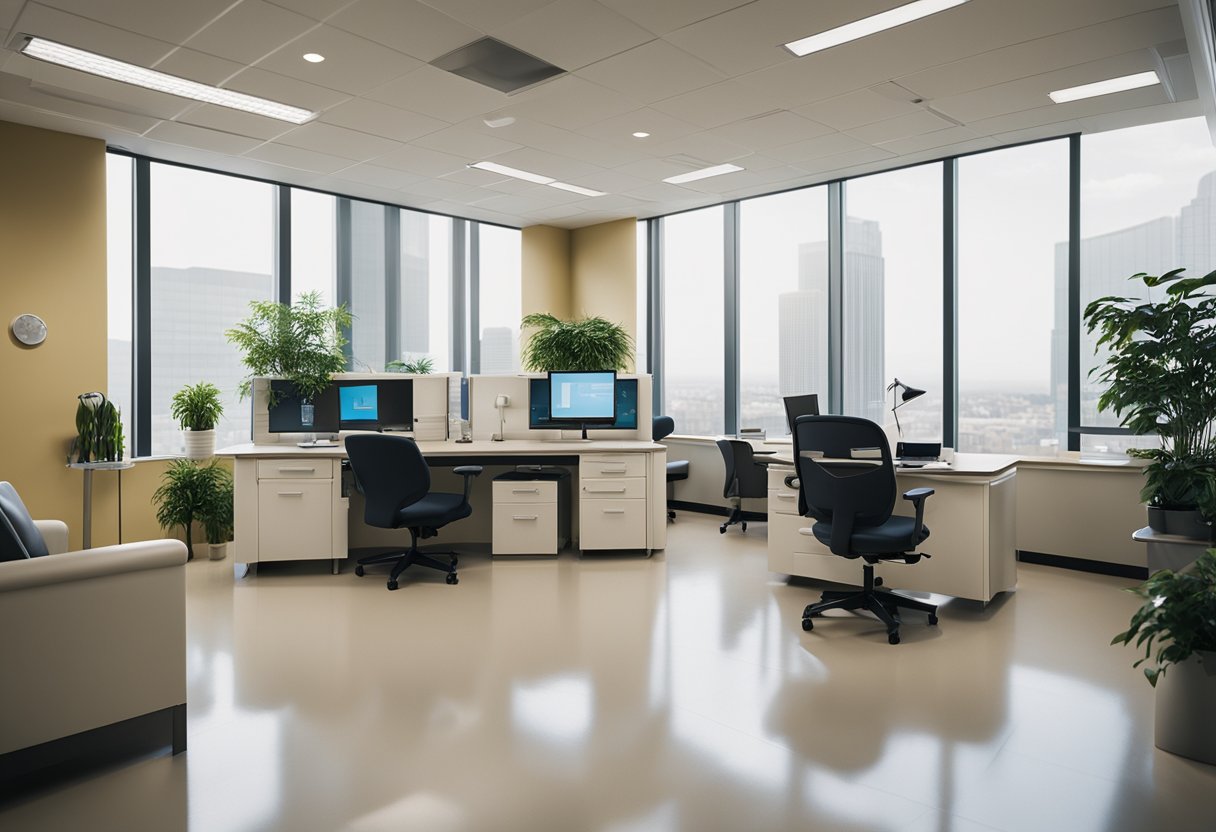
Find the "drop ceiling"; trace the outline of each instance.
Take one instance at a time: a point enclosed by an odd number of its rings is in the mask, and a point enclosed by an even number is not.
[[[102,138],[112,146],[150,156],[510,226],[545,224],[573,228],[625,217],[643,218],[1014,142],[1202,114],[1188,60],[1178,4],[1154,0],[979,0],[872,37],[797,59],[779,44],[892,8],[905,0],[372,0],[0,0],[0,119]],[[139,89],[33,60],[18,53],[26,35],[35,35],[165,72],[319,111],[317,119],[300,126]],[[567,73],[509,95],[433,67],[429,62],[486,34],[561,67]],[[1061,105],[1050,103],[1049,91],[1148,70],[1169,73],[1167,84]],[[466,167],[474,161],[492,161],[606,193],[593,198]],[[665,183],[666,177],[727,162],[745,170],[680,186]],[[321,64],[302,60],[309,51],[326,56]],[[515,121],[499,128],[485,124],[508,117]]]

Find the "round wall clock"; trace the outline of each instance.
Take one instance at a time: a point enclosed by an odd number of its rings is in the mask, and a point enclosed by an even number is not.
[[[10,329],[14,337],[21,343],[28,346],[36,346],[40,344],[46,339],[48,330],[45,323],[39,316],[27,313],[19,315],[11,322]]]

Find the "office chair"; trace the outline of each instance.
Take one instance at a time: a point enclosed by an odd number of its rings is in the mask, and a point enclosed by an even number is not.
[[[731,512],[727,520],[720,527],[720,533],[724,534],[730,525],[740,522],[743,533],[747,531],[747,522],[742,517],[741,501],[745,498],[767,497],[767,468],[755,462],[755,454],[751,444],[743,440],[723,439],[716,442],[722,455],[725,466],[725,479],[723,495],[731,501]]]
[[[830,609],[869,610],[885,624],[890,644],[899,644],[899,607],[926,612],[930,626],[938,623],[936,606],[877,588],[883,583],[873,575],[874,563],[893,560],[913,564],[929,554],[913,552],[931,534],[923,524],[925,502],[935,489],[915,487],[902,495],[914,504],[915,518],[892,515],[896,499],[895,470],[888,442],[880,425],[858,417],[805,415],[796,419],[793,443],[799,489],[799,513],[815,519],[812,535],[838,556],[863,560],[863,585],[860,591],[826,591],[819,602],[807,606],[803,614],[802,629],[812,631],[813,618]],[[869,453],[855,455],[855,451],[864,450]]]
[[[670,483],[681,480],[687,480],[689,476],[689,460],[678,460],[666,462],[666,482]],[[670,435],[674,430],[674,419],[669,416],[658,416],[653,418],[652,431],[653,441],[658,442]],[[676,515],[675,510],[668,508],[667,513],[669,520],[674,520]]]
[[[464,494],[438,493],[430,492],[430,469],[415,442],[410,438],[374,433],[349,435],[345,441],[346,451],[359,488],[365,498],[364,520],[370,526],[392,529],[407,528],[412,536],[409,548],[403,551],[366,557],[358,560],[354,574],[363,577],[365,565],[394,563],[386,586],[390,591],[398,588],[398,578],[405,569],[415,564],[445,571],[447,584],[458,584],[456,569],[458,560],[454,553],[444,552],[452,556],[445,562],[418,551],[418,540],[434,536],[440,527],[468,516],[472,513],[468,498],[472,479],[482,472],[482,466],[471,465],[454,467],[452,471],[464,477]]]

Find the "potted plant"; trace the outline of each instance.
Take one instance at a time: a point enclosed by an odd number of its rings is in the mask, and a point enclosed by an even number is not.
[[[173,395],[171,402],[171,414],[184,434],[186,458],[197,460],[209,459],[213,454],[215,445],[215,429],[223,412],[220,389],[207,382],[200,382],[194,385],[187,385]]]
[[[1211,324],[1216,318],[1216,271],[1199,278],[1186,278],[1180,268],[1157,277],[1140,273],[1129,279],[1142,282],[1149,301],[1109,295],[1089,303],[1083,313],[1089,332],[1099,332],[1096,349],[1107,348],[1111,351],[1101,366],[1090,372],[1107,386],[1098,401],[1099,410],[1114,411],[1135,435],[1160,435],[1162,447],[1128,450],[1130,455],[1148,460],[1141,499],[1149,504],[1149,522],[1154,530],[1209,539],[1211,521],[1216,518],[1216,385],[1216,328]],[[1153,289],[1162,297],[1152,301]]]
[[[79,395],[76,416],[77,437],[73,440],[70,456],[81,463],[122,461],[124,452],[124,433],[119,409],[100,392],[91,392]]]
[[[227,544],[232,535],[234,522],[234,483],[231,474],[224,468],[216,467],[212,478],[203,497],[203,504],[200,517],[209,549],[209,559],[214,560],[223,560],[226,556]]]
[[[522,326],[536,329],[523,349],[523,366],[532,372],[565,371],[625,370],[633,356],[633,340],[624,328],[601,317],[591,317],[565,321],[546,313],[533,313],[522,318]]]
[[[416,358],[407,360],[393,360],[386,363],[385,368],[386,372],[403,373],[421,375],[432,374],[434,366],[434,360],[428,356],[421,356]]]
[[[1164,750],[1216,765],[1216,549],[1209,549],[1191,564],[1177,572],[1162,570],[1154,574],[1142,585],[1131,590],[1145,601],[1133,616],[1128,629],[1114,637],[1112,644],[1132,644],[1144,648],[1144,656],[1134,663],[1137,667],[1146,663],[1143,674],[1156,689],[1155,744]]]
[[[214,460],[204,466],[187,459],[174,459],[163,475],[161,484],[154,493],[152,498],[158,523],[167,531],[179,526],[184,528],[184,535],[190,558],[194,555],[192,528],[195,521],[201,521],[204,517],[208,507],[214,505],[214,493],[218,482],[225,478],[231,480],[231,475]]]
[[[323,308],[319,292],[307,292],[291,305],[270,301],[252,301],[250,316],[225,333],[227,338],[243,352],[243,362],[251,374],[239,385],[242,398],[249,394],[253,377],[268,376],[285,379],[293,385],[301,403],[301,424],[312,423],[312,400],[330,385],[331,376],[346,369],[347,360],[342,348],[348,341],[342,332],[351,326],[352,316],[345,307]],[[277,403],[272,389],[270,406]]]

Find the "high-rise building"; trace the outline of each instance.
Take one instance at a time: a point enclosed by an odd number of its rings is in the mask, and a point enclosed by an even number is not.
[[[430,220],[429,215],[410,211],[400,211],[401,252],[400,275],[400,343],[398,353],[423,355],[433,352],[430,342],[429,323],[429,248]],[[396,355],[389,358],[400,358]]]
[[[848,217],[845,224],[842,340],[844,365],[844,413],[863,417],[882,424],[884,420],[885,368],[885,275],[881,228],[877,221]]]
[[[507,374],[519,372],[518,354],[515,332],[509,327],[485,327],[482,331],[480,349],[480,374]]]
[[[778,357],[779,395],[784,396],[827,392],[827,356],[824,347],[827,343],[828,309],[827,241],[814,241],[799,245],[798,264],[798,291],[779,294],[776,300],[778,307]]]

